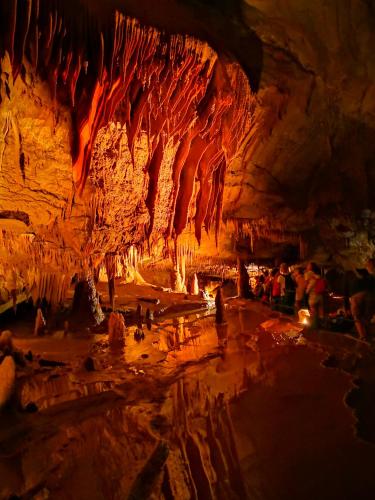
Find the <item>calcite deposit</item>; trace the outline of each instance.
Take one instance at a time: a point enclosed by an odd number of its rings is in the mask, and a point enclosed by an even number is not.
[[[272,257],[285,246],[295,247],[299,256],[350,266],[374,252],[373,162],[375,125],[373,35],[371,27],[375,15],[370,3],[354,0],[348,3],[316,1],[312,3],[267,1],[194,3],[184,2],[162,2],[158,8],[147,0],[141,5],[130,0],[124,3],[81,2],[82,15],[78,17],[72,3],[31,1],[2,3],[0,114],[0,219],[3,229],[1,263],[8,261],[30,286],[55,279],[64,296],[65,280],[55,272],[74,273],[88,267],[97,270],[106,254],[125,255],[131,246],[165,256],[173,246],[164,243],[187,234],[190,249],[201,241],[200,255],[234,255],[231,238],[251,238],[248,255]],[[35,295],[48,295],[48,284]],[[10,255],[8,242],[20,251]],[[205,234],[213,230],[216,240]],[[222,218],[230,224],[221,228]]]
[[[58,5],[35,1],[24,5],[10,3],[3,6],[2,19],[13,33],[3,35],[1,45],[1,117],[2,121],[1,166],[1,206],[4,223],[4,243],[21,248],[24,241],[34,260],[21,264],[22,256],[18,255],[14,263],[18,274],[22,271],[28,286],[36,285],[36,295],[50,298],[51,292],[40,287],[40,273],[48,273],[47,280],[56,280],[55,271],[79,272],[87,267],[95,269],[107,254],[125,254],[131,246],[163,247],[166,239],[176,239],[189,224],[194,224],[196,237],[200,242],[202,229],[220,231],[225,175],[228,165],[236,155],[251,124],[252,112],[250,86],[243,71],[235,61],[219,56],[206,43],[185,35],[168,35],[115,11],[107,24],[95,25],[93,13],[88,9],[82,26],[71,19],[72,13]],[[8,224],[9,219],[22,222],[16,233]],[[4,247],[4,259],[9,257]]]

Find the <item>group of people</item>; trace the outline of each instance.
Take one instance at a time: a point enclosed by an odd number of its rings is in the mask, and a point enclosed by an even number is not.
[[[255,291],[255,295],[265,303],[269,303],[272,307],[283,310],[290,311],[295,310],[296,312],[304,307],[308,307],[314,322],[324,317],[324,297],[327,291],[327,283],[316,263],[310,262],[306,268],[296,267],[291,271],[286,263],[282,263],[279,267],[263,273],[257,277]]]
[[[270,271],[266,270],[256,278],[256,285],[254,291],[255,296],[263,302],[270,304],[273,308],[296,313],[302,308],[309,308],[311,320],[311,326],[316,328],[326,316],[327,295],[330,287],[319,266],[315,262],[310,262],[305,269],[301,267],[295,267],[291,270],[285,262]],[[356,270],[347,291],[347,305],[345,313],[353,319],[358,334],[361,339],[368,337],[370,322],[375,313],[375,259],[369,259],[366,264],[366,269]]]

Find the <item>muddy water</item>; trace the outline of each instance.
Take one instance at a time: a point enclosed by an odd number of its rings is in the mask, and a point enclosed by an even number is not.
[[[326,335],[308,336],[307,345],[296,345],[295,341],[266,333],[256,328],[269,314],[267,309],[233,310],[228,313],[226,325],[215,326],[213,317],[195,315],[173,318],[154,324],[142,342],[135,341],[131,327],[124,347],[110,348],[104,336],[74,338],[18,339],[17,344],[22,349],[39,353],[46,359],[58,359],[67,362],[67,366],[55,368],[33,366],[18,379],[18,397],[23,407],[33,401],[40,410],[35,413],[10,411],[0,416],[0,497],[68,499],[214,498],[225,499],[343,499],[375,497],[374,444],[355,436],[356,416],[343,400],[353,388],[353,375],[349,369],[328,368],[321,362],[334,354],[339,361],[349,354],[362,360],[368,355],[361,352],[354,353],[352,340]],[[88,353],[95,359],[96,371],[88,372],[81,366]]]

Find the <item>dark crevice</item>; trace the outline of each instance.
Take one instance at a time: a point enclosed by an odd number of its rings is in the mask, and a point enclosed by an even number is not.
[[[0,213],[0,219],[13,219],[18,220],[22,222],[28,226],[30,225],[30,221],[29,216],[26,212],[15,210],[17,211],[9,210],[1,210]]]

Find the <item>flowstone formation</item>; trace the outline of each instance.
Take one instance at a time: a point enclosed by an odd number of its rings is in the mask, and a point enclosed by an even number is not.
[[[239,65],[226,57],[221,57],[205,43],[188,36],[170,35],[145,26],[115,10],[110,20],[93,16],[89,7],[82,6],[82,15],[78,16],[70,3],[31,0],[27,2],[2,2],[1,10],[2,27],[0,41],[0,131],[0,216],[3,230],[2,263],[8,259],[9,248],[15,242],[20,254],[12,264],[16,275],[22,274],[27,287],[35,284],[35,296],[47,295],[38,273],[46,273],[48,284],[62,279],[60,271],[73,273],[97,267],[106,254],[125,254],[131,245],[163,246],[166,240],[176,238],[192,223],[196,238],[201,240],[202,228],[220,230],[225,176],[228,165],[236,155],[251,124],[252,96],[247,78]],[[35,259],[22,265],[29,251]],[[65,282],[57,286],[64,292]],[[26,240],[24,256],[22,245]]]

